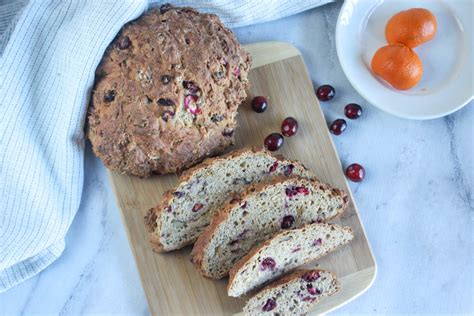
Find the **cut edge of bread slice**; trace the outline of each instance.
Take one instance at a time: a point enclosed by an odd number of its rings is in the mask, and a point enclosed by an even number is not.
[[[299,290],[303,291],[307,290],[308,293],[296,292],[301,295],[296,297],[303,302],[298,314],[304,314],[310,311],[312,307],[325,298],[333,295],[340,291],[341,285],[335,274],[326,270],[318,269],[301,269],[283,276],[259,291],[249,299],[243,309],[243,313],[247,316],[260,315],[266,311],[272,311],[281,305],[281,297],[285,295],[291,295],[291,286],[302,279],[306,284],[306,289],[301,290],[301,285],[295,284],[300,286]],[[298,300],[293,298],[289,301],[284,299],[283,303],[287,310],[281,312],[294,314],[297,307],[294,306]],[[309,292],[308,287],[316,290]]]
[[[216,231],[222,223],[226,221],[236,206],[232,201],[228,201],[219,212],[216,213],[212,219],[210,224],[198,238],[191,252],[191,261],[204,277],[214,279],[218,279],[208,273],[208,268],[204,265],[203,260],[210,244],[216,233]],[[245,191],[239,195],[238,195],[242,201],[246,200],[249,196],[254,195],[277,183],[302,178],[297,176],[292,176],[290,177],[278,177],[266,182],[263,182],[249,185]],[[317,183],[318,187],[324,190],[332,190],[333,194],[339,195],[342,199],[343,203],[335,215],[327,218],[323,221],[325,222],[332,220],[340,216],[348,206],[349,202],[347,194],[342,190],[330,186],[315,179],[305,179],[311,182]],[[275,234],[282,233],[280,232],[276,232]]]
[[[152,249],[158,253],[166,252],[180,249],[195,242],[195,239],[176,247],[170,247],[165,245],[160,237],[162,228],[162,223],[161,216],[170,205],[175,197],[172,192],[178,191],[183,182],[184,183],[189,182],[196,174],[198,172],[216,163],[223,162],[247,154],[260,154],[260,153],[271,156],[280,162],[287,163],[298,167],[306,171],[309,179],[316,179],[316,176],[302,163],[296,160],[288,159],[280,155],[274,155],[269,151],[264,148],[256,147],[244,147],[219,156],[208,158],[199,164],[192,167],[183,172],[179,178],[176,185],[172,188],[163,193],[163,197],[158,205],[149,209],[144,217],[145,227],[149,234],[149,239]],[[265,181],[258,183],[265,183]]]
[[[238,261],[229,272],[229,279],[227,289],[229,297],[238,297],[246,294],[280,276],[301,266],[319,259],[335,251],[352,240],[354,236],[352,229],[348,226],[341,226],[336,224],[324,223],[305,224],[303,227],[279,233],[275,235],[270,239],[255,247],[245,256]],[[272,274],[270,278],[261,282],[257,282],[248,288],[239,290],[235,288],[239,285],[237,282],[252,264],[256,264],[260,257],[262,252],[282,249],[286,246],[299,235],[304,234],[307,230],[320,230],[319,233],[326,233],[331,230],[336,231],[341,234],[344,239],[339,242],[334,244],[323,251],[323,252],[316,255],[315,253],[303,258],[303,262],[298,262],[296,266],[283,269],[279,270],[279,274]],[[281,260],[281,256],[275,256]],[[317,241],[324,243],[324,240]],[[298,250],[298,254],[303,245]],[[255,278],[251,280],[257,281]],[[310,234],[314,231],[308,232]]]

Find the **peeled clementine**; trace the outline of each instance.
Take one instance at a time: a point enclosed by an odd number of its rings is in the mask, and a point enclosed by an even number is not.
[[[415,8],[403,11],[402,11],[391,17],[386,26],[385,31],[385,37],[389,44],[400,43],[412,48],[424,43],[434,38],[437,30],[437,22],[435,17],[429,10],[422,8]]]
[[[411,88],[417,84],[420,80],[423,72],[422,62],[416,53],[411,49],[401,44],[390,44],[377,50],[372,59],[371,66],[373,72],[381,77],[395,88],[401,90],[406,90]]]

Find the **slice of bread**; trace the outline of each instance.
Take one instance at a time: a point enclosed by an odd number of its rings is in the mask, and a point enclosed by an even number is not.
[[[230,201],[215,216],[209,226],[198,239],[191,254],[192,261],[205,277],[218,279],[224,277],[238,260],[247,254],[255,245],[268,239],[276,233],[283,230],[300,227],[305,224],[327,221],[341,214],[347,205],[347,196],[342,190],[332,188],[316,180],[305,179],[297,176],[287,178],[279,177],[269,182],[250,186],[241,196]]]
[[[235,297],[241,296],[282,275],[294,269],[311,261],[318,259],[353,239],[352,229],[349,227],[343,227],[333,224],[316,224],[305,225],[301,228],[280,233],[275,236],[261,245],[255,248],[247,255],[236,263],[229,273],[228,295]]]
[[[245,315],[249,316],[272,315],[304,315],[310,311],[312,307],[322,299],[332,295],[339,291],[340,285],[334,274],[323,270],[298,270],[267,286],[250,299],[244,307],[243,311]]]
[[[194,242],[210,222],[211,218],[222,205],[230,194],[239,193],[250,183],[256,183],[280,176],[298,175],[309,178],[314,178],[313,174],[301,163],[274,156],[266,150],[253,148],[245,148],[225,155],[209,159],[183,173],[176,187],[165,193],[160,204],[154,208],[150,209],[145,219],[147,229],[150,233],[150,239],[154,250],[158,252],[167,251],[178,249]]]

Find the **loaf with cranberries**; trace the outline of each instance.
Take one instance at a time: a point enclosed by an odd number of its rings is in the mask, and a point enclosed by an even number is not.
[[[176,187],[165,193],[160,204],[149,210],[145,220],[153,248],[156,252],[168,251],[178,249],[194,242],[199,235],[210,222],[211,218],[222,206],[230,194],[242,192],[246,185],[263,181],[279,176],[287,177],[291,175],[298,175],[309,178],[314,178],[313,174],[301,163],[274,156],[266,150],[254,148],[244,148],[219,157],[211,158],[196,166],[184,172],[180,178]]]
[[[219,211],[215,215],[210,224],[196,242],[191,254],[192,261],[204,276],[216,279],[226,276],[234,264],[251,250],[255,245],[268,239],[278,232],[299,227],[305,224],[330,220],[341,214],[347,206],[347,195],[342,191],[331,187],[316,180],[306,179],[295,175],[288,178],[278,177],[271,181],[249,186],[244,193],[230,201]]]
[[[261,286],[274,279],[307,263],[318,259],[333,251],[342,245],[346,244],[354,238],[351,227],[343,227],[333,224],[320,224],[316,223],[307,225],[301,228],[280,233],[269,240],[251,250],[248,254],[236,263],[229,273],[228,295],[235,297],[243,295]]]
[[[332,295],[338,292],[340,288],[340,284],[335,275],[327,271],[321,270],[298,270],[288,275],[269,285],[260,291],[250,299],[244,307],[243,311],[246,316],[277,315],[306,315],[312,308],[316,304],[324,298]]]
[[[136,20],[125,25],[112,43],[108,47],[96,72],[96,81],[92,92],[88,120],[88,135],[95,153],[107,167],[119,172],[144,177],[154,174],[165,174],[185,169],[201,161],[208,156],[216,155],[232,144],[238,106],[246,96],[251,57],[241,46],[232,32],[224,26],[216,15],[199,13],[191,8],[180,8],[167,5],[149,11]]]

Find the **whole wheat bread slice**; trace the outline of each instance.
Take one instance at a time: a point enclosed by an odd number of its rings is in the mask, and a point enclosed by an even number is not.
[[[191,256],[192,261],[204,276],[217,279],[224,277],[238,260],[247,254],[255,245],[268,239],[274,234],[286,229],[296,228],[309,223],[327,221],[341,214],[347,206],[347,195],[342,191],[331,187],[318,181],[294,176],[288,178],[280,177],[268,182],[250,186],[241,196],[230,201],[215,215],[210,225],[198,239],[192,251]]]
[[[228,295],[235,297],[241,296],[294,269],[307,263],[318,259],[353,239],[352,229],[349,227],[343,227],[333,224],[314,224],[306,225],[302,228],[279,233],[259,246],[254,248],[250,253],[237,262],[231,270],[229,274]]]
[[[150,234],[150,239],[153,249],[158,252],[167,251],[178,249],[194,242],[199,235],[209,223],[212,217],[222,205],[230,193],[240,193],[249,183],[256,183],[280,176],[298,175],[309,178],[314,178],[313,174],[301,163],[274,156],[266,150],[254,148],[244,148],[219,157],[211,158],[183,173],[178,182],[177,186],[164,194],[161,203],[157,206],[149,210],[145,219],[146,227]]]
[[[335,275],[327,271],[321,270],[298,270],[288,275],[269,285],[260,291],[250,299],[244,307],[243,311],[246,316],[275,315],[304,315],[310,311],[312,307],[322,299],[338,292],[340,288],[340,284]]]

